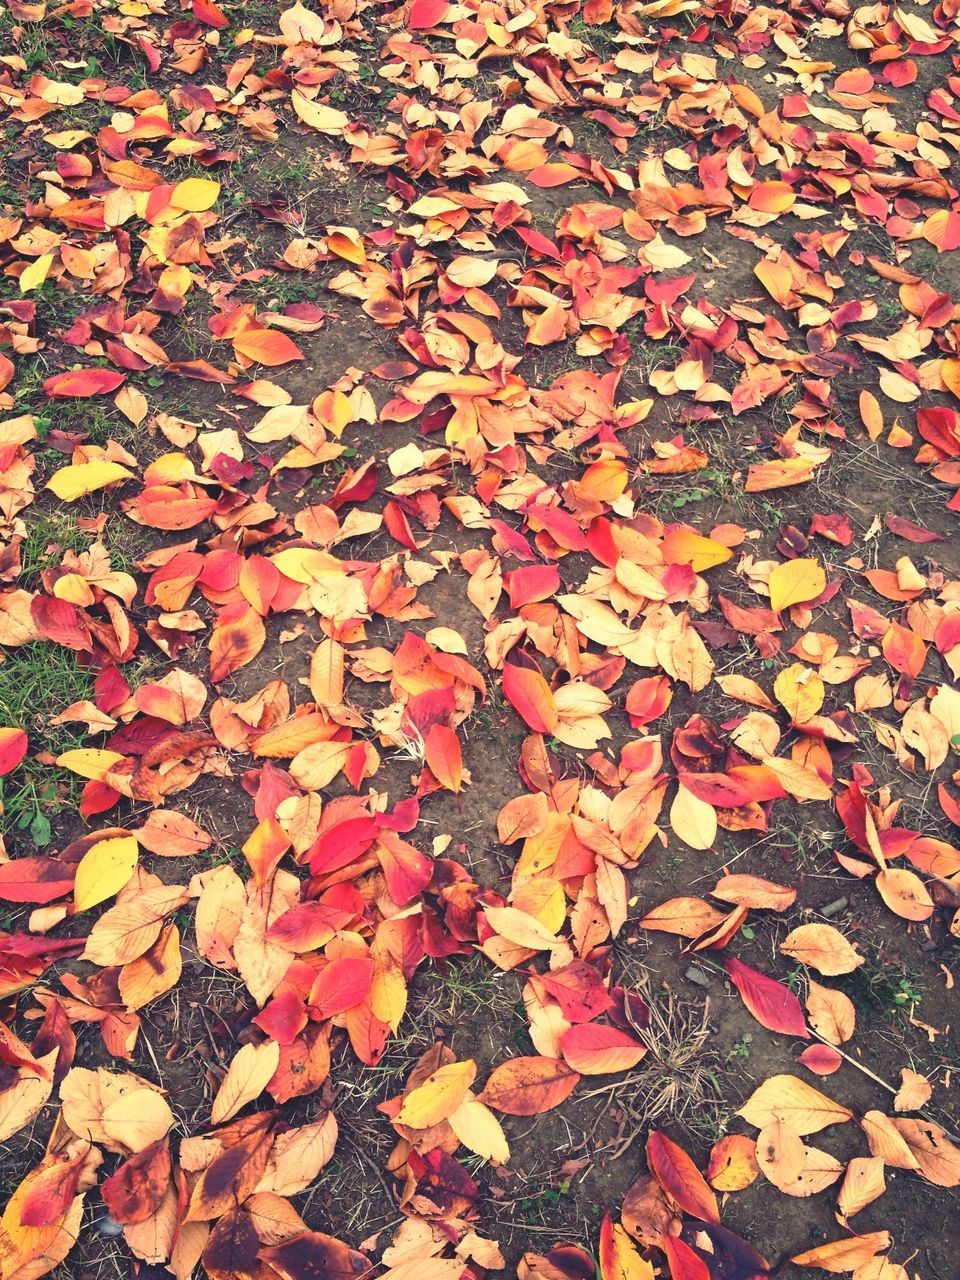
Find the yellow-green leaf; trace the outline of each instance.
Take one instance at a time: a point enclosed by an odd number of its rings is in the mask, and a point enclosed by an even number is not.
[[[71,502],[113,483],[122,480],[132,478],[132,473],[120,464],[113,462],[100,460],[89,462],[69,465],[60,469],[51,477],[46,487],[55,493],[62,501]]]
[[[138,843],[132,835],[105,839],[92,845],[78,864],[75,882],[75,906],[78,911],[86,910],[115,895],[129,880],[137,866],[138,858]]]
[[[826,575],[821,565],[816,561],[808,559],[798,559],[778,564],[770,574],[769,581],[770,604],[773,609],[778,612],[790,606],[807,602],[814,599],[822,593],[826,586]]]

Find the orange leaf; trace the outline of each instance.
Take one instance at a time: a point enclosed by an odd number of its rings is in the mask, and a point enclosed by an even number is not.
[[[719,1223],[719,1211],[715,1194],[685,1151],[660,1131],[652,1130],[648,1136],[646,1150],[648,1166],[663,1188],[680,1209],[694,1217],[706,1222]]]
[[[562,1061],[546,1057],[519,1057],[511,1059],[497,1067],[489,1078],[480,1100],[495,1109],[510,1115],[527,1116],[540,1114],[559,1105],[572,1093],[581,1076]]]
[[[102,368],[92,368],[65,372],[47,378],[43,385],[45,393],[51,398],[85,398],[114,391],[125,382],[125,375],[116,371]]]
[[[502,682],[504,695],[529,727],[535,732],[551,734],[556,728],[559,718],[555,700],[549,686],[538,669],[508,663],[504,665]]]
[[[428,729],[424,739],[424,750],[426,763],[437,780],[443,787],[455,793],[460,792],[462,781],[462,754],[459,740],[454,730],[445,725],[435,724]]]
[[[289,336],[272,329],[249,328],[234,336],[233,341],[234,350],[238,357],[268,366],[278,366],[292,361],[305,359],[302,353]]]

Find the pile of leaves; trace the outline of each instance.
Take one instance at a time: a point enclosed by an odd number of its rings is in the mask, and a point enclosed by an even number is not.
[[[496,1194],[531,1118],[566,1111],[601,1076],[611,1104],[644,1084],[655,1046],[656,951],[643,951],[664,934],[787,1050],[790,1064],[731,1102],[723,1132],[697,1151],[666,1115],[632,1135],[647,1164],[581,1239],[527,1240],[517,1274],[533,1280],[754,1280],[793,1264],[873,1280],[932,1276],[910,1240],[856,1216],[916,1182],[943,1223],[960,1176],[960,1145],[944,1113],[954,1086],[949,1063],[911,1061],[891,1087],[858,1044],[853,981],[870,942],[830,899],[856,892],[936,954],[948,991],[960,932],[960,691],[960,583],[948,539],[960,504],[960,300],[947,285],[960,242],[960,5],[607,1],[337,0],[311,8],[150,0],[10,1],[0,65],[7,168],[0,219],[0,625],[4,841],[0,873],[0,1140],[31,1155],[0,1216],[0,1278],[36,1280],[104,1236],[122,1236],[128,1275],[264,1280],[377,1275],[394,1280],[478,1280],[503,1268]],[[346,1242],[306,1200],[350,1135],[338,1121],[337,1080],[387,1066],[429,991],[473,957],[514,981],[524,1040],[489,1050],[437,1036],[376,1111],[393,1148],[374,1170],[396,1211],[391,1231]],[[836,1215],[827,1239],[745,1238],[720,1218],[765,1183],[787,1197],[823,1196]],[[199,973],[233,981],[235,1014],[191,1064],[170,1009]],[[35,706],[16,687],[53,653],[70,664],[73,697]],[[827,833],[827,872],[764,858],[767,839],[786,828],[805,846]],[[825,1081],[839,1070],[889,1089],[861,1110]],[[845,510],[818,509],[835,486],[851,495]],[[280,187],[260,176],[277,156],[288,166]],[[184,1061],[200,1092],[181,1110]]]

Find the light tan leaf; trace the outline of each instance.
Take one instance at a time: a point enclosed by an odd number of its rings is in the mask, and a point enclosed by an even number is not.
[[[813,923],[800,926],[790,932],[780,945],[781,953],[814,969],[822,975],[832,976],[850,973],[864,963],[864,957],[858,954],[850,942],[833,926],[821,923]]]
[[[259,1096],[276,1071],[279,1064],[280,1046],[275,1040],[268,1040],[259,1045],[245,1044],[234,1057],[214,1099],[211,1114],[211,1124],[220,1124],[234,1116],[243,1106]]]
[[[506,1138],[499,1122],[490,1110],[473,1095],[469,1093],[462,1103],[447,1117],[447,1121],[460,1142],[475,1154],[496,1164],[504,1164],[509,1160],[510,1152]]]

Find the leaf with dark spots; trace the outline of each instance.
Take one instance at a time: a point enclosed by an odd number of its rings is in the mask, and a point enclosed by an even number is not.
[[[257,1127],[213,1159],[201,1175],[191,1195],[188,1221],[208,1221],[218,1217],[237,1204],[242,1203],[252,1192],[263,1175],[273,1138],[273,1121],[269,1115],[257,1118]]]
[[[240,1209],[234,1209],[227,1213],[216,1223],[203,1251],[202,1262],[209,1280],[252,1280],[261,1273],[261,1267],[258,1255],[261,1243],[249,1214]]]
[[[172,1168],[168,1138],[163,1138],[129,1157],[101,1184],[101,1194],[113,1218],[124,1224],[135,1224],[147,1220],[158,1208],[169,1185]]]
[[[285,1280],[354,1280],[370,1269],[370,1263],[366,1256],[337,1239],[319,1232],[309,1231],[284,1242],[280,1245],[262,1249],[259,1256]]]

